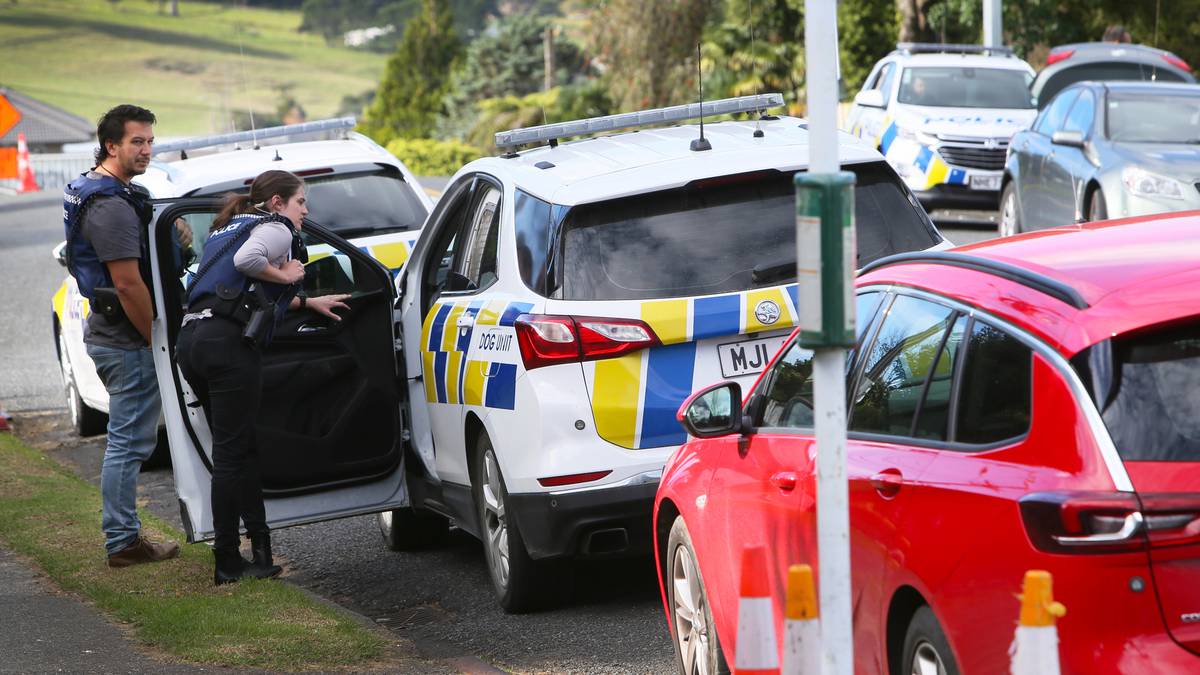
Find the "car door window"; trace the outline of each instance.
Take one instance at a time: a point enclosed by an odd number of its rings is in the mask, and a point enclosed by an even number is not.
[[[477,201],[472,213],[468,232],[469,238],[463,252],[459,273],[478,289],[486,288],[497,279],[497,247],[500,216],[500,191],[488,184]]]
[[[910,434],[915,414],[947,332],[955,317],[953,310],[938,304],[909,296],[900,296],[895,300],[865,356],[865,366],[854,395],[849,428],[853,431],[906,436]]]
[[[464,186],[461,182],[458,188],[451,188],[443,199],[451,200],[444,209],[438,209],[440,217],[429,225],[434,238],[428,254],[424,259],[424,268],[421,273],[422,287],[421,307],[423,316],[445,290],[464,290],[453,285],[451,275],[458,275],[454,268],[458,245],[458,241],[463,221],[466,216],[473,192],[470,187],[471,179],[467,179]]]
[[[961,383],[953,440],[960,443],[979,444],[992,444],[1023,435],[1028,431],[1031,417],[1032,351],[1011,335],[982,321],[976,320],[971,325]]]
[[[912,436],[928,440],[943,441],[948,440],[948,426],[953,390],[954,373],[957,356],[965,334],[967,320],[965,316],[959,315],[945,339],[931,373],[925,384],[925,390],[917,416],[914,422]]]
[[[895,75],[896,69],[894,63],[889,63],[884,66],[879,79],[877,88],[883,93],[885,107],[887,105]]]
[[[1051,136],[1054,131],[1060,130],[1071,106],[1078,94],[1078,90],[1074,89],[1060,94],[1043,112],[1035,127],[1036,132],[1046,136]]]
[[[812,350],[801,347],[798,340],[792,343],[774,365],[764,395],[761,418],[758,422],[760,426],[776,428],[813,428],[813,411]]]
[[[1070,110],[1063,124],[1063,130],[1081,132],[1085,138],[1090,137],[1095,113],[1095,96],[1091,91],[1085,90],[1080,93],[1076,101]]]

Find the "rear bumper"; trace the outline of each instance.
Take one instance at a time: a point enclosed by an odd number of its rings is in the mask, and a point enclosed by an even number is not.
[[[650,524],[657,483],[643,484],[553,493],[510,493],[507,497],[510,517],[514,518],[531,557],[538,559],[558,557],[600,557],[648,554],[652,545]]]

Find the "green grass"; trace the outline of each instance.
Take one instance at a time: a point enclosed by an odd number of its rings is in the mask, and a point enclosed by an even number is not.
[[[115,5],[102,0],[0,0],[0,83],[94,121],[111,106],[129,101],[152,109],[158,117],[157,136],[169,136],[230,130],[231,111],[253,109],[273,113],[280,98],[279,87],[287,87],[312,120],[334,115],[344,95],[359,95],[378,86],[386,56],[326,44],[321,36],[298,32],[300,12],[236,7],[220,3],[180,2],[180,17],[159,14],[157,0],[123,0]],[[239,39],[244,57],[239,56]]]
[[[248,581],[219,588],[212,585],[212,557],[207,545],[185,545],[178,560],[114,570],[106,566],[99,523],[100,502],[98,490],[60,465],[25,444],[11,434],[0,434],[0,537],[11,548],[33,559],[60,587],[86,597],[111,616],[132,626],[138,640],[183,660],[198,663],[277,670],[325,670],[351,667],[368,668],[385,653],[385,641],[336,609],[318,603],[290,584],[276,581]],[[158,518],[142,513],[143,526],[155,539],[183,541],[182,535]]]

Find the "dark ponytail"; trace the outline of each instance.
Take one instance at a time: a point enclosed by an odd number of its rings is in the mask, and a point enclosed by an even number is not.
[[[265,204],[278,194],[285,201],[292,198],[303,186],[303,181],[297,175],[281,170],[268,170],[256,177],[251,184],[249,194],[230,193],[210,229],[210,233],[225,226],[235,215],[258,212],[266,213]]]

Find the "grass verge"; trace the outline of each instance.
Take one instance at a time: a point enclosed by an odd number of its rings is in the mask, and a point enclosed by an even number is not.
[[[53,460],[32,449],[11,434],[0,434],[0,536],[11,548],[33,559],[60,587],[86,597],[115,618],[132,626],[139,641],[184,660],[198,663],[277,670],[326,670],[367,665],[384,655],[385,643],[381,638],[338,611],[316,602],[286,583],[250,581],[219,588],[212,586],[212,559],[208,546],[185,544],[178,560],[114,570],[105,565],[98,490]],[[143,527],[153,538],[183,541],[183,535],[151,514],[141,513]]]

